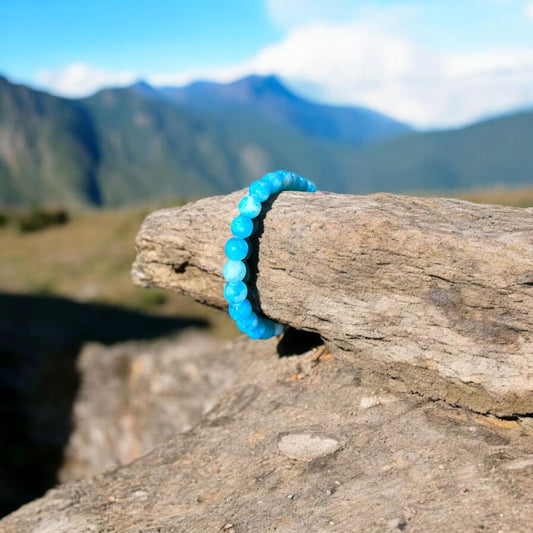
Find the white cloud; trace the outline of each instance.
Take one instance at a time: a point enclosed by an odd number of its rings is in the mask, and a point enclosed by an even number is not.
[[[317,95],[329,102],[367,106],[423,128],[461,125],[485,116],[533,105],[533,47],[484,49],[460,54],[424,47],[414,40],[398,34],[392,12],[383,12],[386,17],[374,12],[347,22],[311,22],[294,26],[279,42],[267,46],[248,60],[224,67],[202,68],[174,73],[153,73],[109,72],[81,64],[73,64],[60,71],[41,72],[40,82],[57,93],[75,96],[90,93],[102,86],[127,84],[141,77],[156,85],[181,85],[197,79],[228,81],[253,73],[264,74],[276,73],[312,97]],[[282,6],[279,0],[270,0],[271,5]],[[298,0],[289,0],[291,6],[299,4]]]
[[[129,84],[138,79],[138,75],[130,71],[124,71],[116,72],[95,68],[83,62],[77,62],[68,65],[61,69],[53,69],[44,70],[38,73],[38,82],[50,90],[57,94],[68,96],[84,96],[90,94],[103,87],[110,86],[120,86]]]
[[[355,8],[353,0],[330,0],[326,2],[323,0],[266,0],[265,3],[266,10],[271,20],[279,26],[286,28],[319,20],[323,22],[338,22],[342,20],[350,19],[354,17]]]

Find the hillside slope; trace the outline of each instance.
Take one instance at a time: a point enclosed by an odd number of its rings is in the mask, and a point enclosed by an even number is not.
[[[405,134],[361,146],[357,143],[323,138],[292,123],[283,125],[275,112],[268,113],[260,106],[224,104],[221,109],[208,108],[213,99],[206,98],[203,106],[193,102],[179,102],[146,85],[138,84],[128,88],[104,90],[88,98],[77,100],[60,98],[0,79],[0,204],[19,205],[50,203],[69,205],[122,205],[175,200],[228,192],[244,186],[265,172],[280,168],[293,169],[315,181],[320,189],[350,193],[381,191],[401,192],[466,189],[496,186],[519,186],[533,183],[533,152],[529,133],[533,127],[533,112],[525,112],[481,122],[465,128],[449,131]],[[247,82],[225,85],[240,88],[236,96],[223,98],[242,101],[256,83]],[[272,83],[277,94],[281,92],[278,80],[266,79],[262,86],[265,92]],[[321,122],[310,111],[314,105],[309,105],[305,120]],[[337,123],[340,136],[349,119]]]
[[[344,142],[359,146],[378,140],[410,132],[411,128],[405,124],[364,107],[345,107],[319,104],[303,99],[286,88],[275,75],[261,76],[253,75],[228,84],[209,82],[196,82],[181,88],[166,87],[155,92],[190,108],[211,111],[221,115],[238,111],[241,117],[248,117],[248,121],[260,117],[285,128],[290,128],[312,137],[325,140]]]

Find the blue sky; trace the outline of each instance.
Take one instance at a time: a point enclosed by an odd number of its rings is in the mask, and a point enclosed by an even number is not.
[[[197,0],[193,1],[83,0],[73,1],[41,0],[3,0],[0,22],[0,72],[12,79],[68,96],[82,96],[108,85],[124,85],[142,77],[155,85],[168,84],[180,85],[199,78],[227,81],[252,73],[277,73],[294,89],[311,98],[328,102],[369,106],[424,128],[457,126],[487,115],[533,106],[533,0]]]

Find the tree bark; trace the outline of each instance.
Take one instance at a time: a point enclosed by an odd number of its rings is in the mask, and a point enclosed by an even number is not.
[[[266,204],[252,242],[255,253],[249,260],[252,270],[252,301],[266,316],[298,329],[319,333],[333,353],[351,362],[361,371],[389,375],[397,387],[477,411],[502,416],[522,415],[533,412],[533,209],[480,205],[458,200],[438,198],[417,198],[387,194],[359,196],[318,193],[283,192]],[[209,305],[224,308],[223,285],[224,243],[230,235],[229,226],[244,190],[230,195],[203,199],[180,208],[160,210],[148,216],[137,237],[137,257],[131,274],[136,285],[156,286],[184,292]]]

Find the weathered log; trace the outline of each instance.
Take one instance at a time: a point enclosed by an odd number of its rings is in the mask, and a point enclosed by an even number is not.
[[[318,332],[334,354],[351,360],[359,369],[390,375],[399,387],[481,412],[510,416],[533,412],[533,209],[480,205],[458,200],[438,198],[417,198],[386,194],[359,196],[318,193],[283,192],[269,203],[258,228],[252,265],[255,303],[268,317],[299,329]],[[137,257],[131,274],[137,285],[162,287],[190,294],[199,301],[222,308],[226,306],[222,293],[223,248],[243,190],[224,197],[210,197],[180,208],[160,210],[148,216],[137,237]]]

